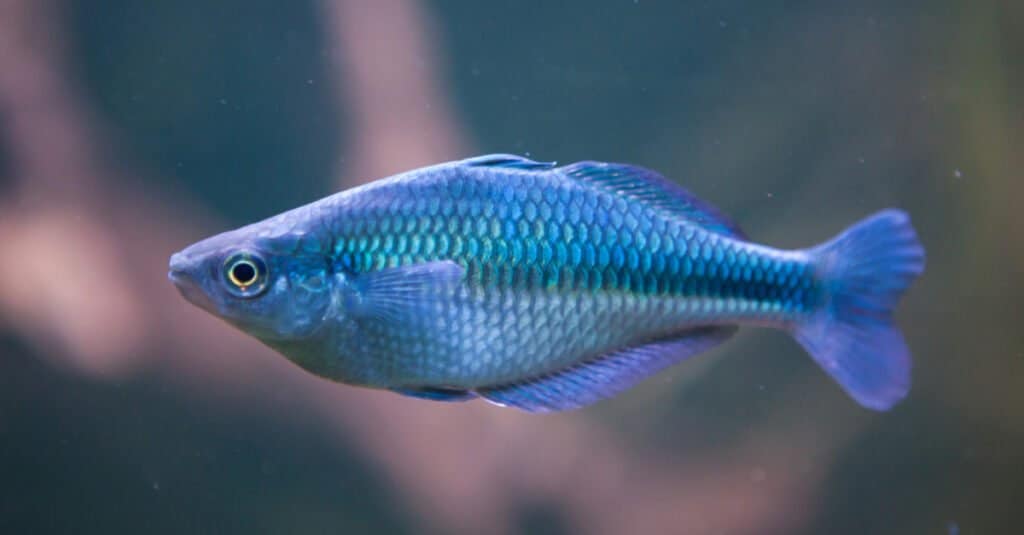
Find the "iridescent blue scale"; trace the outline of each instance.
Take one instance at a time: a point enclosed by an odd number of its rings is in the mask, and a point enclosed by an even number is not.
[[[794,293],[779,285],[800,283],[799,277],[776,280],[775,273],[783,264],[767,257],[762,268],[756,261],[769,253],[740,240],[637,203],[611,189],[592,188],[572,176],[573,169],[527,169],[476,164],[440,173],[422,172],[331,200],[340,219],[332,226],[357,261],[342,261],[354,279],[369,271],[449,259],[465,267],[469,293],[480,302],[457,298],[441,302],[439,318],[450,326],[465,314],[464,306],[474,309],[470,317],[499,314],[504,332],[516,333],[514,338],[502,337],[493,346],[485,343],[495,335],[492,321],[448,332],[431,331],[433,322],[399,327],[430,351],[393,351],[380,357],[392,361],[390,381],[436,383],[454,387],[504,383],[523,376],[539,376],[601,353],[600,347],[621,346],[666,336],[709,321],[686,300],[707,299],[716,324],[749,320],[762,309],[745,301],[779,301],[798,297],[800,301],[779,308],[793,314],[774,314],[773,321],[794,321],[819,298],[810,280],[807,292]],[[553,307],[567,298],[576,303],[575,331],[545,317],[566,312]],[[516,318],[524,298],[536,305],[530,318]],[[410,200],[390,202],[392,217],[382,212],[378,198]],[[600,294],[632,294],[634,299],[607,301]],[[399,335],[385,326],[376,333],[386,339]],[[385,345],[383,341],[363,340],[365,346]],[[644,300],[657,300],[658,307],[648,306]],[[473,369],[473,374],[451,371]],[[788,263],[804,262],[795,256]]]

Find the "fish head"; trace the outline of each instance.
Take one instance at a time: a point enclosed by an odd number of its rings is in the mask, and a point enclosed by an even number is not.
[[[265,342],[283,342],[301,340],[312,336],[322,325],[332,310],[332,281],[330,277],[330,263],[325,245],[303,231],[267,232],[257,224],[221,234],[200,241],[171,256],[168,276],[186,300]]]

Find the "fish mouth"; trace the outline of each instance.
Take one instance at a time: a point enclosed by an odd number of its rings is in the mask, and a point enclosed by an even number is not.
[[[192,304],[209,311],[215,311],[214,304],[194,274],[196,263],[182,253],[177,253],[171,256],[169,263],[168,278],[175,286],[183,297]]]
[[[182,253],[176,253],[170,257],[169,264],[168,279],[179,288],[198,286],[197,282],[192,274],[192,262]]]
[[[185,272],[177,270],[171,269],[168,272],[168,278],[175,286],[180,287],[184,285],[191,284],[191,279],[189,275]]]
[[[186,280],[188,277],[189,268],[191,264],[188,257],[180,252],[172,255],[169,260],[169,267],[168,278],[176,284],[180,281]]]

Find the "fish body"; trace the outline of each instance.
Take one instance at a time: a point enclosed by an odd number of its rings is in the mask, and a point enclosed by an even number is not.
[[[561,167],[510,155],[490,155],[418,169],[349,190],[265,220],[200,242],[171,257],[171,278],[189,300],[253,335],[311,372],[348,384],[388,389],[412,396],[451,401],[477,397],[531,411],[574,409],[616,394],[664,368],[726,341],[740,324],[788,330],[851,395],[865,406],[884,410],[903,397],[909,387],[909,354],[900,334],[891,323],[891,312],[899,296],[923,267],[924,253],[905,214],[894,210],[880,212],[818,248],[784,251],[753,243],[717,210],[651,170],[624,164],[581,162]]]

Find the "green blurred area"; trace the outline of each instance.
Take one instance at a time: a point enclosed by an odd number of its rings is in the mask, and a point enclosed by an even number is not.
[[[731,214],[756,240],[786,248],[816,243],[870,211],[892,205],[908,209],[929,253],[929,267],[900,310],[899,318],[915,354],[914,389],[904,405],[871,420],[829,473],[807,533],[945,533],[952,523],[967,533],[1015,533],[1024,518],[1024,296],[1024,166],[1024,10],[1019,2],[708,2],[589,1],[497,3],[441,0],[425,4],[438,30],[449,96],[478,152],[514,152],[562,162],[591,159],[633,162],[660,170]],[[85,380],[55,369],[0,323],[0,531],[7,533],[318,533],[419,532],[417,520],[381,473],[354,447],[340,447],[309,420],[269,421],[238,406],[211,408],[151,376],[114,384]],[[323,22],[316,3],[267,1],[153,2],[91,0],[63,3],[76,80],[89,103],[108,125],[121,164],[146,186],[183,189],[232,226],[259,219],[330,193],[345,142],[361,134],[345,130],[348,113],[337,100],[345,81],[331,72]],[[825,405],[841,407],[848,401],[784,336],[760,332],[744,336],[699,381],[590,408],[588,416],[629,437],[637,452],[714,449],[773,417],[778,401],[793,386],[818,381]],[[523,503],[520,530],[530,533],[567,531],[557,507]],[[642,419],[622,417],[622,404],[642,403],[649,408]]]

